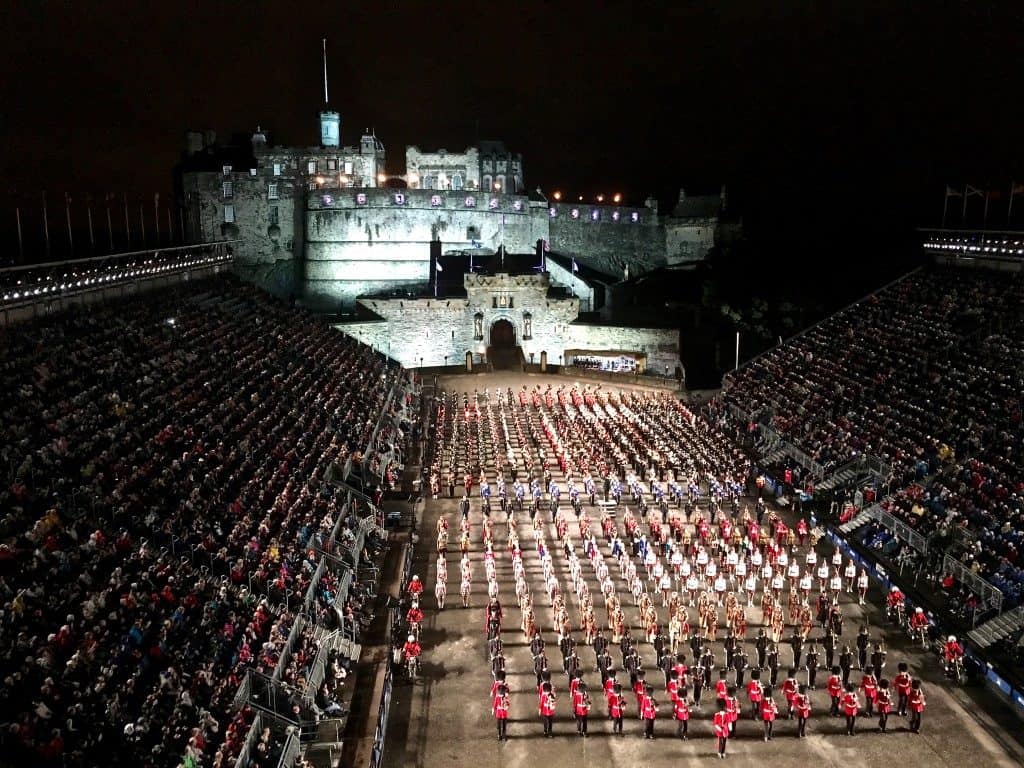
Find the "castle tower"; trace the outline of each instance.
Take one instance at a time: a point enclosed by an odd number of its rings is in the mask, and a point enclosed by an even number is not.
[[[340,147],[340,116],[338,112],[329,109],[326,50],[326,39],[323,38],[323,69],[324,91],[324,109],[320,113],[320,139],[322,147]]]

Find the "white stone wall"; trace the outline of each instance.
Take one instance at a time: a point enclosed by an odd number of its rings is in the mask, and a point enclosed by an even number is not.
[[[598,352],[603,351],[618,351],[642,353],[646,355],[646,367],[659,373],[674,372],[677,366],[681,366],[679,331],[670,329],[634,328],[604,325],[574,324],[569,327],[569,333],[565,346],[570,349]]]
[[[452,180],[455,173],[461,177],[462,190],[476,190],[480,188],[479,155],[477,148],[469,147],[463,152],[449,152],[443,149],[433,152],[424,152],[415,146],[407,146],[406,151],[406,178],[410,189],[452,189]],[[428,187],[428,177],[434,177],[433,186]]]
[[[681,223],[674,223],[670,221],[666,228],[666,258],[669,265],[682,264],[704,260],[708,252],[715,244],[715,237],[716,219],[707,219]]]
[[[589,312],[593,310],[594,304],[594,290],[588,283],[579,278],[578,273],[573,273],[571,269],[566,269],[553,260],[548,259],[545,264],[554,284],[567,287],[580,299],[580,312]]]
[[[306,295],[311,305],[350,303],[367,291],[407,284],[428,282],[430,273],[430,242],[436,238],[442,242],[442,252],[467,250],[475,239],[484,251],[495,252],[503,242],[508,251],[521,253],[535,251],[536,241],[547,237],[547,218],[531,207],[525,197],[469,192],[418,190],[335,190],[318,190],[307,197],[305,266]],[[476,205],[466,206],[466,197],[472,197]],[[394,202],[397,194],[403,195],[401,204]],[[440,205],[431,204],[435,197]]]
[[[680,363],[678,331],[601,325],[573,324],[580,311],[579,298],[549,297],[550,281],[546,275],[464,275],[467,298],[411,299],[362,299],[360,304],[382,317],[380,321],[339,324],[336,328],[389,355],[408,367],[463,364],[467,352],[473,354],[475,363],[481,361],[490,342],[490,331],[496,321],[506,319],[514,325],[517,341],[527,361],[539,363],[543,352],[547,352],[549,364],[562,364],[567,349],[600,351],[617,350],[645,354],[648,366],[659,372],[673,372]],[[532,338],[524,338],[526,313],[531,317]],[[481,316],[482,338],[476,338],[477,315]]]

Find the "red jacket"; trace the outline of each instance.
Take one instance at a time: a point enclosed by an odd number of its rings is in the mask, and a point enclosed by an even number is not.
[[[729,728],[729,722],[728,715],[725,711],[715,712],[713,719],[714,734],[720,738],[728,738]]]
[[[589,697],[585,692],[577,691],[573,698],[573,708],[575,716],[583,716],[588,715],[591,707],[591,703]]]
[[[877,681],[874,675],[866,675],[862,677],[861,686],[867,699],[872,699],[876,696],[878,688],[877,687]]]
[[[641,712],[643,719],[655,719],[657,712],[655,703],[652,697],[644,695],[641,702]]]
[[[839,675],[831,675],[827,682],[827,688],[829,695],[833,698],[841,698],[843,686],[841,678]]]
[[[555,712],[556,699],[554,694],[549,692],[541,693],[539,707],[540,714],[543,716],[553,716]]]
[[[500,720],[509,718],[508,717],[510,705],[508,694],[503,696],[495,696],[493,701],[492,708],[495,717]]]
[[[860,709],[860,702],[855,692],[850,691],[844,694],[841,702],[844,714],[847,716],[856,716]]]
[[[618,718],[623,717],[625,710],[625,698],[620,694],[612,693],[608,698],[609,715],[613,718]]]
[[[718,680],[716,683],[716,698],[721,699],[727,698],[728,694],[728,683],[724,680]]]
[[[783,683],[782,690],[787,702],[792,702],[793,699],[797,692],[797,681],[793,678],[787,678]]]
[[[760,708],[762,720],[767,722],[774,721],[778,714],[778,707],[772,698],[762,699]]]
[[[926,705],[925,697],[922,690],[918,689],[917,690],[911,689],[908,699],[909,706],[911,711],[919,713],[923,711]]]
[[[886,689],[879,689],[875,701],[876,711],[880,714],[888,714],[891,710],[891,705],[892,701],[890,692]]]
[[[676,720],[681,721],[688,721],[690,718],[690,709],[684,697],[677,697],[674,702],[674,715]]]
[[[751,680],[747,686],[748,697],[751,703],[757,703],[762,701],[763,695],[763,686],[759,680]]]
[[[893,681],[897,692],[902,695],[908,695],[911,689],[911,676],[906,672],[900,672],[895,677]]]
[[[803,718],[809,718],[811,713],[811,704],[809,696],[797,693],[794,697],[793,704],[798,717]]]

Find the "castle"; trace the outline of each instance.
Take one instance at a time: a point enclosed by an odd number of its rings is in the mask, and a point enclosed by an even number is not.
[[[395,338],[413,335],[425,318],[431,282],[437,294],[437,270],[448,255],[484,258],[498,254],[551,254],[543,273],[525,281],[509,273],[492,278],[507,283],[493,288],[507,298],[512,288],[529,293],[520,297],[519,314],[528,306],[535,314],[533,328],[563,327],[562,339],[547,338],[541,350],[518,316],[515,338],[525,360],[530,353],[566,363],[589,350],[613,353],[608,359],[631,359],[641,367],[654,363],[648,348],[659,350],[658,369],[676,370],[679,347],[655,332],[647,344],[635,332],[614,342],[598,339],[610,326],[574,334],[567,330],[581,313],[601,310],[603,288],[661,267],[701,262],[715,243],[726,195],[681,198],[670,216],[661,215],[653,197],[637,207],[613,201],[569,202],[526,186],[523,159],[499,141],[485,141],[459,152],[406,147],[404,174],[387,172],[385,146],[371,130],[362,134],[357,145],[342,145],[340,114],[327,108],[320,113],[320,144],[306,147],[273,145],[261,128],[248,141],[220,144],[212,131],[187,133],[185,154],[175,174],[189,235],[195,242],[234,241],[235,270],[275,294],[296,297],[308,306],[325,311],[361,309],[383,316],[385,302],[420,295],[423,304],[413,325],[404,328],[401,312],[386,313],[386,331],[361,324],[358,330],[390,349],[405,365],[451,363],[468,351],[483,360],[493,323],[510,317],[486,318],[486,332],[449,333],[445,350],[434,344],[395,347]],[[480,276],[473,273],[454,289],[466,320],[486,310],[514,310],[497,306],[498,296],[473,296]],[[570,304],[560,310],[558,323],[547,323],[548,292],[566,288]]]

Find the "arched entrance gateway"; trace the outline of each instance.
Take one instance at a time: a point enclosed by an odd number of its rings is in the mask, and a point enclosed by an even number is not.
[[[516,347],[516,338],[515,329],[512,323],[506,319],[497,319],[491,327],[490,340],[492,346],[496,348],[510,349]]]
[[[497,320],[491,325],[488,349],[488,358],[495,369],[506,369],[517,367],[520,362],[520,353],[517,345],[516,330],[512,322],[507,319],[502,318]]]

